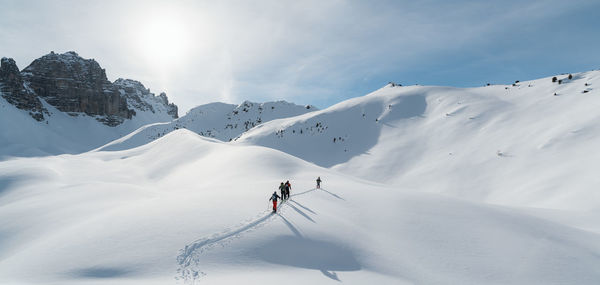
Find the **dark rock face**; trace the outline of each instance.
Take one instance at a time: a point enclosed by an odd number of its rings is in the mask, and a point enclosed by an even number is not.
[[[84,59],[74,52],[69,52],[62,54],[51,53],[36,60],[23,70],[22,74],[24,82],[39,96],[43,98],[50,104],[55,106],[58,110],[72,114],[77,113],[84,113],[91,116],[107,117],[98,119],[109,125],[118,125],[125,119],[130,119],[135,112],[129,110],[125,99],[121,97],[116,87],[108,80],[104,69],[93,59]]]
[[[44,114],[45,110],[42,105],[36,94],[26,87],[20,72],[14,60],[10,58],[2,58],[0,64],[0,90],[4,98],[10,103],[14,105],[19,109],[28,110],[33,118],[39,121],[44,120]]]
[[[59,110],[73,116],[86,115],[93,116],[99,121],[110,126],[116,126],[136,115],[136,111],[154,113],[163,120],[169,117],[178,118],[178,108],[173,103],[169,103],[165,93],[156,96],[147,89],[138,81],[127,79],[119,79],[113,83],[108,80],[105,72],[95,60],[83,58],[73,51],[62,54],[57,54],[53,52],[33,61],[30,65],[20,72],[14,60],[9,58],[2,58],[0,68],[0,93],[8,102],[21,109],[29,111],[31,116],[38,121],[44,120],[44,114],[51,115],[43,106],[42,101],[45,101]]]
[[[142,100],[142,97],[154,97],[154,94],[150,93],[150,90],[146,88],[143,84],[135,80],[119,78],[114,83],[114,84],[123,96],[128,100],[130,105],[138,110],[155,112],[153,106],[144,100]]]
[[[167,106],[168,110],[168,114],[172,116],[173,118],[177,119],[178,117],[178,107],[173,103],[169,103],[168,100],[166,93],[162,92],[161,92],[159,96],[158,96],[161,100],[164,105]]]

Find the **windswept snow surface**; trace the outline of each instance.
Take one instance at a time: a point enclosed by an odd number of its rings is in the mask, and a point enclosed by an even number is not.
[[[0,284],[181,284],[199,282],[210,284],[280,284],[284,279],[286,284],[366,284],[597,284],[600,279],[600,240],[597,234],[533,216],[520,209],[473,203],[432,194],[422,194],[400,187],[390,187],[354,178],[317,166],[276,150],[255,146],[233,145],[205,138],[187,130],[177,130],[149,144],[131,150],[15,159],[0,162]],[[271,215],[267,199],[280,181],[288,179],[292,182],[292,198],[282,205],[278,214]],[[319,175],[323,180],[322,189],[314,189],[314,180]]]
[[[600,192],[595,188],[600,182],[597,170],[600,166],[600,152],[596,151],[600,143],[600,70],[574,74],[572,80],[566,75],[556,76],[563,84],[553,83],[551,77],[507,85],[494,85],[477,88],[463,88],[416,86],[387,86],[368,95],[343,102],[329,108],[297,117],[269,122],[245,133],[237,141],[243,144],[264,146],[282,151],[324,167],[329,167],[347,174],[382,183],[444,194],[479,202],[573,210],[599,211]]]
[[[444,87],[385,87],[369,95],[343,102],[330,108],[260,124],[241,135],[235,143],[223,142],[223,138],[207,138],[187,129],[172,129],[149,141],[142,137],[172,123],[150,124],[93,152],[0,160],[0,284],[372,284],[600,284],[600,198],[596,192],[600,129],[598,119],[600,72],[579,73],[557,85],[549,78],[507,85],[465,89]],[[43,143],[50,154],[53,148],[70,149],[69,140],[30,126],[1,135],[32,156],[39,154],[20,145]],[[271,214],[268,199],[281,181],[292,182],[292,198],[281,205],[279,213]],[[0,119],[1,129],[24,120],[26,115],[1,101],[1,116],[12,111],[11,120]],[[88,121],[63,118],[67,123],[56,122],[53,128],[76,123],[85,128]],[[316,176],[323,178],[322,189],[314,189]],[[86,133],[72,138],[82,140],[95,135]],[[11,153],[10,145],[2,144],[0,148]]]

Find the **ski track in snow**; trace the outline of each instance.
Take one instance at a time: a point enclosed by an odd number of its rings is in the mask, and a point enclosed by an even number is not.
[[[187,245],[181,249],[177,259],[180,268],[177,270],[178,276],[174,279],[182,280],[186,283],[192,283],[207,274],[198,268],[200,261],[201,254],[219,245],[223,247],[233,240],[239,238],[244,234],[260,228],[272,221],[275,217],[280,216],[287,224],[287,220],[279,213],[283,213],[284,207],[288,205],[293,208],[296,212],[301,213],[293,204],[289,204],[287,200],[283,200],[278,206],[277,215],[274,215],[271,210],[264,211],[257,215],[253,218],[242,223],[232,229],[227,229],[223,231],[204,238],[199,239]],[[290,195],[290,197],[305,195],[318,189],[314,188],[302,192]],[[332,193],[321,188],[321,190],[333,195],[337,198],[341,199],[340,197]],[[294,200],[289,199],[289,201],[296,203]],[[307,219],[312,220],[309,216]]]

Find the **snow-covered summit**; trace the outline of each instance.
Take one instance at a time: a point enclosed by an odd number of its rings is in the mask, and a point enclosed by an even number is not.
[[[352,99],[320,111],[283,102],[230,104],[216,103],[199,106],[178,120],[148,125],[100,149],[117,151],[92,151],[80,154],[0,160],[0,248],[0,283],[13,284],[233,284],[244,283],[275,284],[381,284],[598,284],[600,280],[600,197],[597,193],[600,132],[598,117],[600,72],[595,71],[502,85],[466,88],[388,85],[368,95]],[[89,116],[71,117],[43,101],[51,118],[40,124],[24,112],[0,97],[0,155],[10,139],[47,142],[43,147],[72,149],[81,143],[81,133],[63,132],[62,128],[84,130],[90,142],[118,130],[130,130],[135,117],[114,128],[102,125]],[[292,182],[291,198],[278,206],[278,213],[272,214],[268,199],[280,182],[288,179]],[[236,133],[242,135],[233,143],[223,142]],[[27,121],[28,125],[10,128],[11,123]],[[321,189],[315,188],[315,177],[322,177]],[[131,82],[134,91],[144,92],[140,86]],[[298,112],[295,117],[280,117]]]
[[[223,141],[229,141],[246,131],[264,122],[271,121],[277,119],[296,116],[318,110],[312,105],[302,106],[284,101],[269,102],[263,103],[257,103],[245,101],[239,105],[225,104],[210,104],[199,106],[189,111],[187,115],[179,120],[180,126],[184,127],[206,136],[216,138]],[[193,122],[201,122],[201,124]]]
[[[230,141],[256,126],[266,122],[282,118],[292,117],[312,112],[318,109],[312,105],[303,106],[283,101],[260,103],[246,101],[238,105],[217,102],[203,105],[193,108],[185,115],[180,118],[169,123],[147,125],[132,133],[105,146],[99,149],[106,150],[117,150],[126,149],[143,145],[178,129],[185,128],[205,137],[214,138],[223,141]]]
[[[269,122],[242,134],[237,143],[262,146],[277,149],[325,167],[331,167],[352,175],[379,182],[408,186],[425,191],[441,192],[472,200],[514,204],[516,198],[519,203],[568,207],[558,196],[543,194],[549,191],[560,194],[561,199],[573,200],[569,204],[578,207],[596,207],[587,197],[596,191],[590,187],[596,180],[595,165],[600,167],[595,149],[600,142],[600,129],[595,108],[600,105],[600,90],[594,87],[600,84],[600,70],[580,73],[557,75],[555,80],[551,77],[505,85],[496,85],[474,88],[463,88],[420,86],[386,86],[368,95],[342,102],[327,109],[291,118]],[[555,166],[566,164],[583,164],[587,167],[570,167],[557,173]],[[512,191],[506,191],[507,183]]]

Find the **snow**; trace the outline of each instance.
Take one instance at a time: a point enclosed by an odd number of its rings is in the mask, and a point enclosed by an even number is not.
[[[566,75],[558,76],[562,84],[552,83],[551,77],[509,85],[498,85],[476,88],[461,88],[418,86],[396,87],[387,86],[366,96],[346,101],[324,110],[297,117],[267,123],[244,134],[237,141],[242,144],[259,145],[277,149],[325,167],[330,167],[347,174],[378,182],[448,195],[478,202],[562,209],[578,209],[597,210],[599,197],[594,186],[600,182],[595,170],[599,157],[596,148],[599,142],[600,127],[596,110],[600,103],[599,89],[593,89],[586,94],[581,91],[600,84],[600,71],[574,74],[572,81]]]
[[[0,153],[0,157],[26,157],[46,155],[54,155],[67,153],[72,154],[80,153],[94,149],[128,134],[144,125],[157,122],[167,122],[173,119],[165,113],[159,114],[135,110],[137,115],[114,128],[101,123],[94,117],[83,114],[76,114],[72,116],[60,111],[40,98],[44,107],[49,111],[50,115],[40,122],[31,119],[28,113],[13,106],[0,96]]]
[[[192,109],[184,116],[167,124],[159,124],[147,125],[124,137],[101,147],[99,150],[122,150],[143,145],[163,136],[177,129],[184,128],[195,132],[203,136],[217,139],[223,141],[229,141],[239,136],[246,131],[262,123],[277,119],[296,116],[318,110],[313,106],[301,106],[283,101],[260,103],[255,103],[246,101],[239,105],[220,103],[213,103],[202,105]]]
[[[293,117],[276,117],[245,132],[234,142],[226,142],[232,133],[215,132],[215,138],[202,137],[196,130],[176,129],[148,141],[138,135],[159,132],[174,122],[148,124],[96,150],[82,153],[72,150],[86,140],[77,136],[59,138],[60,128],[90,129],[96,135],[109,137],[93,118],[52,115],[51,129],[23,123],[32,119],[0,99],[0,139],[14,142],[0,146],[3,153],[11,153],[10,145],[24,144],[42,152],[16,147],[29,156],[0,160],[0,284],[281,284],[554,284],[597,284],[600,280],[600,214],[595,192],[598,136],[597,118],[599,71],[578,74],[559,85],[546,78],[517,84],[466,89],[428,86],[385,87],[366,96],[349,100],[321,111],[302,112]],[[268,199],[280,182],[290,179],[293,197],[281,205],[278,214],[271,214]],[[212,127],[235,108],[218,102],[198,109]],[[57,147],[68,154],[45,155]],[[322,189],[315,189],[316,176],[322,177]],[[23,127],[11,129],[6,117]],[[76,139],[78,143],[58,145]]]

